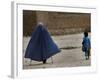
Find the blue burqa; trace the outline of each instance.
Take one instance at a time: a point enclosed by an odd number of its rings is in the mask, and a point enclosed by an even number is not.
[[[31,38],[28,45],[26,49],[25,56],[25,58],[30,58],[32,60],[38,61],[42,61],[45,60],[59,52],[60,52],[60,50],[54,42],[51,37],[45,26],[44,26],[40,24],[39,25],[38,24],[36,28],[33,32]]]

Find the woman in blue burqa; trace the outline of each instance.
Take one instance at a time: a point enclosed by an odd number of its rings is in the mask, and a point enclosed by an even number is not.
[[[36,27],[36,28],[32,33],[31,39],[30,40],[26,49],[25,56],[25,58],[30,58],[31,60],[40,61],[41,61],[45,64],[48,58],[49,58],[59,52],[60,52],[60,50],[54,42],[52,38],[51,37],[51,36],[48,31],[46,27],[46,25],[45,27],[43,23],[39,23]]]

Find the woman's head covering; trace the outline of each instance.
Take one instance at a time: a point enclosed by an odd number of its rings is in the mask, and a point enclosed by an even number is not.
[[[60,52],[60,50],[54,42],[50,35],[48,31],[44,26],[43,23],[39,23],[36,28],[34,32],[33,30],[33,33],[28,45],[26,49],[25,56],[25,58],[30,58],[31,60],[42,61],[49,58],[50,57],[59,52]]]

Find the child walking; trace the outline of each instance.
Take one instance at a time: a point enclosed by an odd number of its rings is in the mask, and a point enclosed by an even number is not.
[[[88,32],[84,32],[84,35],[82,43],[82,51],[85,52],[86,61],[87,59],[88,61],[90,54],[91,43],[90,40],[88,36]]]

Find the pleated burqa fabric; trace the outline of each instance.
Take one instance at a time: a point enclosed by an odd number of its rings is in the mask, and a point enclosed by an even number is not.
[[[45,26],[44,28],[44,26],[40,24],[40,26],[39,24],[33,32],[30,40],[26,49],[25,56],[25,58],[31,58],[29,59],[37,61],[41,61],[45,60],[59,52],[60,52],[60,50],[54,42],[52,38],[51,37],[51,36],[46,28]]]

